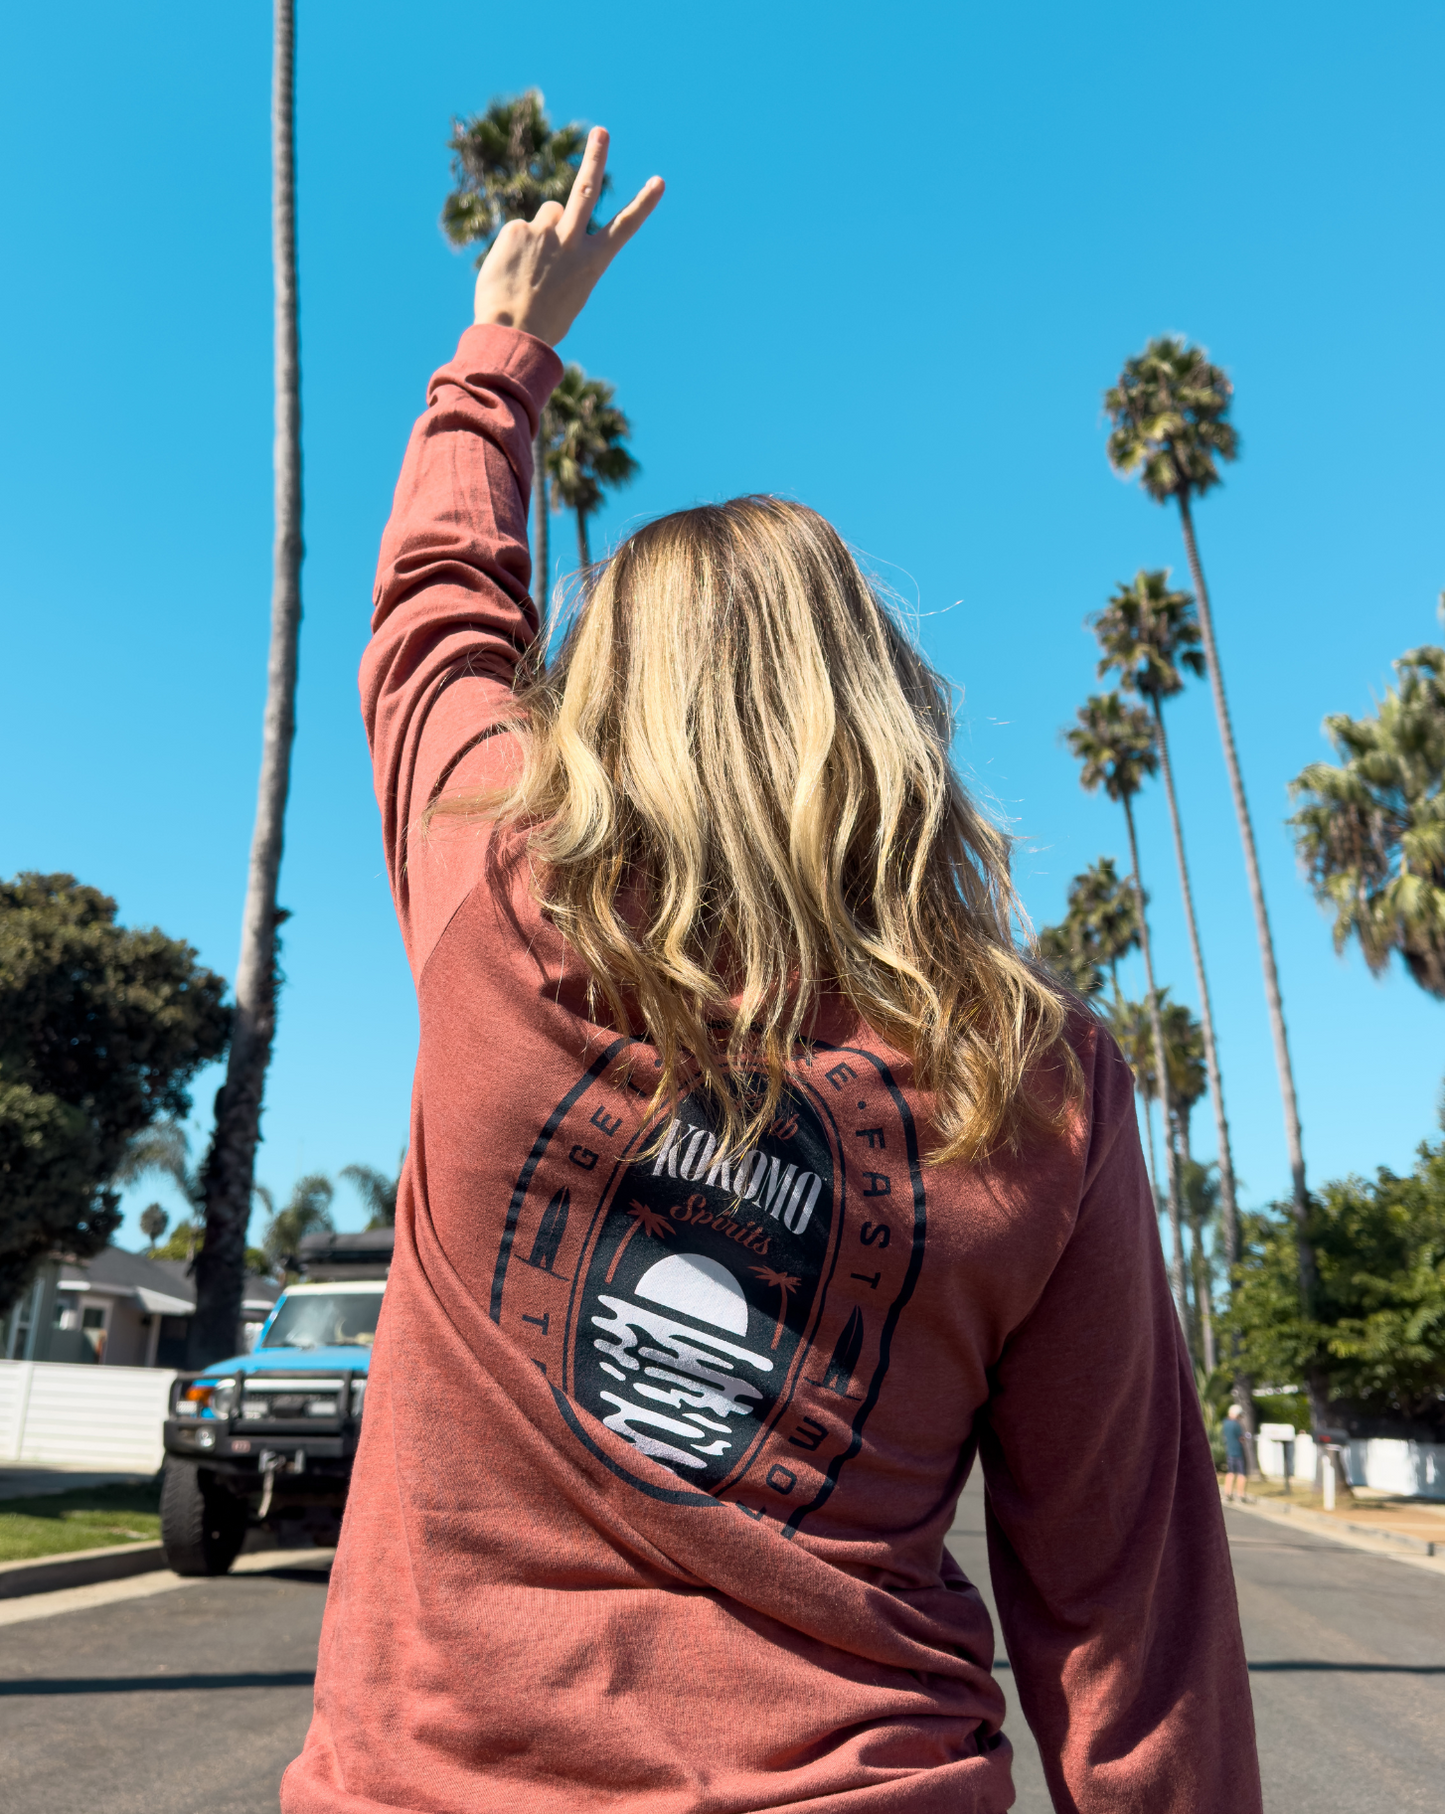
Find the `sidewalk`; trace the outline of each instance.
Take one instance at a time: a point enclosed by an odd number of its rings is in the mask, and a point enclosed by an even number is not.
[[[140,1484],[155,1477],[151,1474],[128,1472],[104,1472],[78,1467],[0,1465],[0,1501],[35,1497],[112,1484]]]

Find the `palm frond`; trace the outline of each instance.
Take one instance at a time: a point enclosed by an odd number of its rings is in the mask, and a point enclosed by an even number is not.
[[[508,220],[530,221],[546,201],[567,201],[586,145],[586,129],[576,122],[553,130],[546,114],[542,93],[535,88],[510,99],[495,99],[483,114],[453,120],[449,145],[455,186],[443,208],[441,223],[447,238],[457,247],[478,243],[485,251]],[[603,192],[610,188],[610,178],[604,178]]]
[[[1109,798],[1117,802],[1133,797],[1146,779],[1158,770],[1158,755],[1154,724],[1144,708],[1126,705],[1118,692],[1091,696],[1079,710],[1075,726],[1065,731],[1066,742],[1082,766],[1081,785],[1091,793],[1102,787]]]
[[[1178,494],[1201,496],[1221,481],[1217,463],[1236,459],[1241,449],[1237,432],[1228,418],[1234,388],[1224,372],[1209,361],[1206,350],[1176,337],[1164,335],[1148,342],[1142,354],[1127,360],[1115,385],[1105,392],[1104,407],[1114,425],[1107,444],[1110,463],[1123,476],[1137,475],[1145,491],[1158,503]]]
[[[1300,805],[1289,821],[1295,835],[1297,853],[1319,903],[1333,914],[1333,940],[1338,952],[1353,938],[1372,973],[1382,974],[1397,952],[1413,979],[1429,993],[1445,1000],[1445,682],[1445,649],[1424,645],[1396,661],[1397,686],[1388,689],[1376,715],[1355,720],[1341,713],[1326,718],[1324,728],[1341,761],[1309,763],[1289,786]]]

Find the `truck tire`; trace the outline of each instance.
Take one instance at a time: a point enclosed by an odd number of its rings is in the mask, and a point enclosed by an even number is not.
[[[168,1567],[183,1576],[213,1576],[227,1573],[241,1549],[247,1529],[247,1509],[244,1503],[218,1485],[202,1484],[197,1466],[168,1457],[164,1470],[160,1505],[161,1537]]]

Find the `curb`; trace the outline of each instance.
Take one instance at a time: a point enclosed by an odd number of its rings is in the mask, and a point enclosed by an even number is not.
[[[1264,1515],[1275,1514],[1291,1517],[1304,1523],[1310,1528],[1327,1532],[1346,1531],[1428,1557],[1445,1556],[1445,1541],[1439,1542],[1320,1512],[1313,1508],[1292,1506],[1285,1502],[1263,1502],[1247,1497],[1234,1501]]]
[[[0,1564],[0,1600],[104,1582],[166,1569],[163,1545],[158,1539]]]
[[[1269,1522],[1305,1528],[1314,1534],[1330,1537],[1344,1547],[1427,1570],[1445,1577],[1445,1545],[1424,1540],[1403,1538],[1398,1533],[1380,1533],[1375,1528],[1357,1525],[1304,1509],[1288,1510],[1250,1500],[1223,1503],[1224,1510],[1235,1509]]]

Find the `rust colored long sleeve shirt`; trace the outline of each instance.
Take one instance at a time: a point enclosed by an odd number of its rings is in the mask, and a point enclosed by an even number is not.
[[[551,349],[512,329],[472,328],[436,377],[412,437],[383,544],[362,690],[395,899],[419,995],[420,1049],[393,1268],[371,1370],[365,1425],[325,1618],[312,1729],[282,1788],[285,1814],[469,1813],[636,1814],[985,1814],[1013,1800],[988,1614],[944,1548],[958,1493],[977,1456],[985,1472],[994,1584],[1020,1698],[1041,1747],[1057,1809],[1090,1814],[1251,1814],[1260,1808],[1249,1692],[1214,1472],[1166,1282],[1123,1058],[1094,1024],[1076,1030],[1087,1100],[1065,1133],[989,1166],[930,1165],[927,1116],[905,1058],[830,1004],[795,1065],[784,1111],[752,1152],[722,1164],[706,1100],[687,1097],[662,1145],[644,1114],[654,1053],[589,1019],[584,970],[537,906],[527,877],[472,820],[420,817],[435,797],[496,784],[518,757],[503,720],[516,664],[537,632],[526,532],[534,426],[562,367]]]

